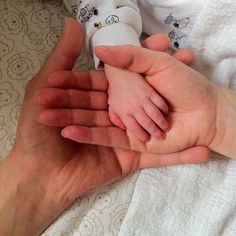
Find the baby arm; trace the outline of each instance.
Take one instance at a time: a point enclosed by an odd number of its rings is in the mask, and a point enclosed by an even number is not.
[[[141,34],[142,30],[142,20],[140,14],[139,8],[136,0],[82,0],[84,1],[76,0],[64,0],[65,4],[70,12],[74,15],[81,24],[84,29],[85,35],[85,42],[87,50],[91,51],[94,57],[95,68],[103,67],[103,65],[100,61],[96,56],[93,49],[97,46],[102,45],[109,45],[114,46],[118,45],[129,44],[137,46],[140,46],[139,38]]]
[[[109,97],[108,101],[109,107],[109,116],[113,124],[122,128],[125,128],[142,141],[147,141],[150,135],[159,140],[163,140],[165,137],[165,132],[169,131],[170,126],[164,116],[168,113],[168,107],[166,103],[162,98],[148,83],[142,76],[124,69],[116,68],[105,64],[105,70],[109,85],[108,93]]]

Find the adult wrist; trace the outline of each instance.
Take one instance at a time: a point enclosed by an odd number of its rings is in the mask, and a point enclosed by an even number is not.
[[[215,134],[210,145],[210,148],[214,151],[221,154],[233,159],[236,159],[236,93],[232,90],[216,86],[217,88],[217,104],[216,113]]]
[[[48,186],[44,185],[37,173],[39,171],[32,169],[30,162],[26,163],[22,160],[21,156],[17,155],[16,156],[13,150],[8,156],[8,158],[3,161],[0,166],[0,219],[1,223],[0,232],[1,236],[17,235],[18,236],[30,236],[39,235],[55,218],[64,208],[63,204],[59,202],[55,194],[49,191],[48,190]]]

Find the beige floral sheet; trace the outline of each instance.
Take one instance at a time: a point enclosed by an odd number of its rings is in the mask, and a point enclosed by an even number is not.
[[[22,104],[25,87],[28,81],[36,74],[45,58],[51,50],[61,31],[65,16],[69,14],[63,5],[62,0],[0,0],[0,160],[4,159],[10,150],[14,141],[17,122]],[[138,174],[133,174],[109,186],[100,189],[95,192],[90,193],[77,199],[42,235],[53,236],[85,235],[92,236],[101,235],[118,235],[119,229],[128,208],[132,195],[136,179]],[[81,69],[92,68],[92,60],[84,51],[78,61],[76,68]]]

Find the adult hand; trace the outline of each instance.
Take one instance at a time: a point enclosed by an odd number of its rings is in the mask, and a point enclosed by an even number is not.
[[[155,155],[135,152],[117,148],[108,148],[99,146],[80,144],[64,138],[60,135],[61,128],[50,127],[39,124],[36,118],[37,110],[34,104],[34,94],[38,89],[46,87],[49,74],[64,70],[71,70],[79,54],[83,40],[82,34],[78,23],[72,19],[68,19],[63,32],[54,50],[48,58],[40,71],[35,78],[30,81],[26,88],[25,97],[19,123],[17,129],[16,140],[12,150],[8,156],[0,165],[0,218],[1,224],[0,231],[0,235],[37,235],[45,229],[74,199],[86,191],[99,185],[111,182],[119,178],[123,175],[141,168],[172,164],[190,163],[203,161],[208,157],[202,158],[195,156],[188,155],[188,150],[181,154]],[[106,89],[107,85],[103,72],[85,72],[81,74],[81,87],[97,90],[101,90]],[[92,99],[93,94],[81,93],[81,102],[85,109],[90,107],[86,102],[86,98]],[[96,106],[103,110],[107,108],[107,103],[100,104],[96,103],[91,105],[96,108]],[[81,111],[81,117],[88,121],[91,117],[89,113]],[[103,92],[100,99],[107,98]],[[90,120],[90,125],[95,125],[94,120]],[[108,118],[100,122],[109,123]],[[97,79],[101,83],[96,83]],[[94,85],[88,82],[94,82]]]
[[[169,123],[171,124],[171,129],[166,135],[166,139],[161,142],[153,138],[149,142],[143,143],[129,133],[114,127],[100,127],[100,112],[94,112],[94,120],[98,120],[94,127],[76,126],[74,125],[66,127],[63,131],[63,136],[79,142],[96,144],[100,145],[120,147],[143,152],[162,153],[178,152],[196,146],[208,146],[213,150],[217,150],[216,145],[220,141],[216,138],[222,135],[217,128],[217,116],[216,111],[219,107],[219,93],[222,94],[222,90],[211,83],[200,74],[185,65],[169,55],[165,53],[152,51],[147,49],[130,46],[121,46],[117,47],[103,47],[97,48],[96,53],[99,58],[105,63],[116,67],[125,68],[134,72],[142,74],[148,81],[168,103],[170,108],[168,116]]]

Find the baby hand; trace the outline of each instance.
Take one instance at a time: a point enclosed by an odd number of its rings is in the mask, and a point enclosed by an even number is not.
[[[105,65],[105,70],[109,83],[109,87],[108,91],[109,97],[108,101],[109,107],[109,116],[113,124],[122,128],[126,128],[139,139],[143,141],[148,141],[150,135],[159,140],[165,140],[165,133],[171,128],[164,115],[167,115],[168,111],[168,107],[166,103],[162,98],[148,83],[141,75],[126,70]]]

